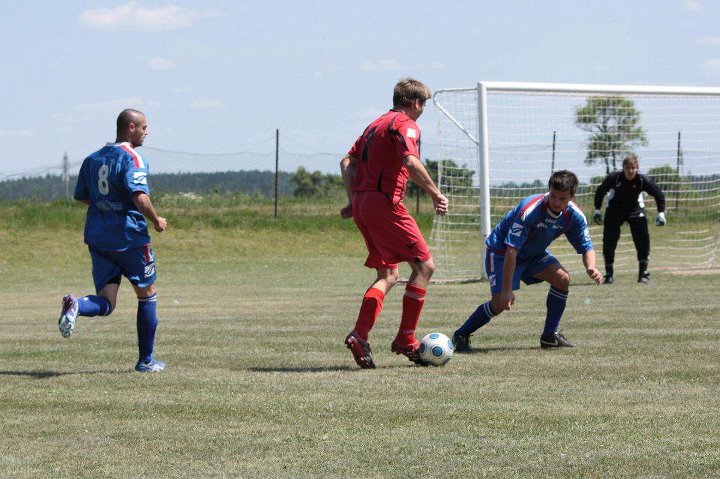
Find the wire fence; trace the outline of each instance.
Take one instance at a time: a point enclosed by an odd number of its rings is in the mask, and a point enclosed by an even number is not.
[[[288,194],[291,189],[289,177],[301,168],[311,172],[339,175],[339,163],[345,153],[302,153],[287,151],[281,148],[268,152],[247,151],[217,154],[185,152],[144,146],[137,149],[150,166],[151,186],[161,185],[163,190],[169,191],[179,188],[184,192],[205,193],[209,185],[216,184],[225,192],[236,191],[251,194],[273,195],[267,183],[274,181],[276,167],[280,180],[280,195]],[[69,158],[65,153],[55,165],[42,165],[20,171],[0,172],[0,200],[36,199],[51,200],[71,197],[83,158]],[[423,145],[421,156],[425,159],[436,159],[439,148],[435,145]],[[172,182],[178,183],[174,189]]]

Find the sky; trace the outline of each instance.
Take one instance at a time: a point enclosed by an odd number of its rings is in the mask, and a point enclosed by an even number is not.
[[[433,89],[472,87],[480,80],[502,81],[699,86],[720,86],[720,0],[490,1],[471,0],[398,2],[374,0],[350,1],[112,0],[0,0],[3,14],[0,18],[0,86],[0,178],[59,165],[65,152],[74,163],[114,138],[115,119],[122,108],[135,108],[147,113],[150,135],[144,144],[159,149],[200,153],[273,152],[276,128],[280,130],[281,150],[299,153],[338,153],[328,169],[332,170],[367,124],[391,107],[392,87],[402,77],[413,76]],[[419,121],[425,144],[436,143],[436,111],[430,103]]]

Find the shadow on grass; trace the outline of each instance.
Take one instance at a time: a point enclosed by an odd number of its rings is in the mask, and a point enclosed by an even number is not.
[[[473,348],[469,351],[465,351],[461,353],[455,353],[459,355],[486,354],[491,352],[506,351],[518,351],[531,350],[535,349],[539,350],[542,348],[535,346],[502,346],[498,347]]]
[[[357,369],[349,366],[327,366],[325,367],[254,367],[248,368],[249,371],[270,373],[274,372],[287,373],[317,373],[350,370]]]
[[[270,373],[318,373],[327,372],[348,371],[357,372],[368,371],[357,366],[344,365],[342,366],[310,367],[253,367],[246,369],[253,372]],[[409,364],[397,365],[378,365],[376,369],[388,369],[411,368],[424,368],[423,366],[415,364]]]
[[[90,374],[113,373],[117,373],[122,372],[117,370],[99,371],[73,372],[42,371],[10,371],[0,370],[0,376],[24,376],[35,379],[44,379],[69,375],[85,375]]]

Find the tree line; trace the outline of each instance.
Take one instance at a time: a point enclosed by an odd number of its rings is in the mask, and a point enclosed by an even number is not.
[[[152,193],[161,195],[166,194],[193,193],[199,195],[216,194],[240,194],[273,198],[275,194],[275,173],[271,171],[249,170],[251,171],[231,171],[207,173],[155,173],[149,179]],[[62,176],[49,174],[44,176],[30,177],[0,181],[0,200],[8,201],[21,200],[37,200],[46,201],[66,198],[66,194],[72,197],[78,176],[70,176],[67,186]],[[304,167],[299,167],[294,173],[278,172],[278,196],[283,197],[292,196],[302,198],[341,196],[345,192],[341,175],[308,170]],[[442,163],[448,168],[453,168],[460,171],[453,174],[458,177],[451,180],[451,184],[459,187],[472,185],[472,176],[475,172],[464,167],[458,167],[451,159]],[[437,181],[439,161],[426,160],[425,164],[434,181]],[[408,195],[413,197],[424,192],[418,192],[416,185],[409,183]]]
[[[251,171],[231,171],[207,173],[160,173],[152,174],[149,181],[152,193],[156,195],[184,193],[194,193],[200,195],[237,193],[272,198],[275,193],[275,173],[270,171],[249,170]],[[25,177],[0,182],[0,199],[7,201],[28,199],[45,201],[66,198],[66,185],[61,175],[48,175],[39,177]],[[285,172],[278,172],[278,192],[281,197],[295,194],[296,187],[293,181],[293,174]],[[78,176],[70,176],[67,190],[72,198]]]

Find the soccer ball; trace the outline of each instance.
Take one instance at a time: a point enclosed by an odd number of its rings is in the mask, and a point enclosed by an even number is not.
[[[449,362],[453,355],[455,347],[452,341],[445,335],[441,333],[433,332],[423,337],[418,351],[421,359],[426,362],[435,366],[443,366]]]

